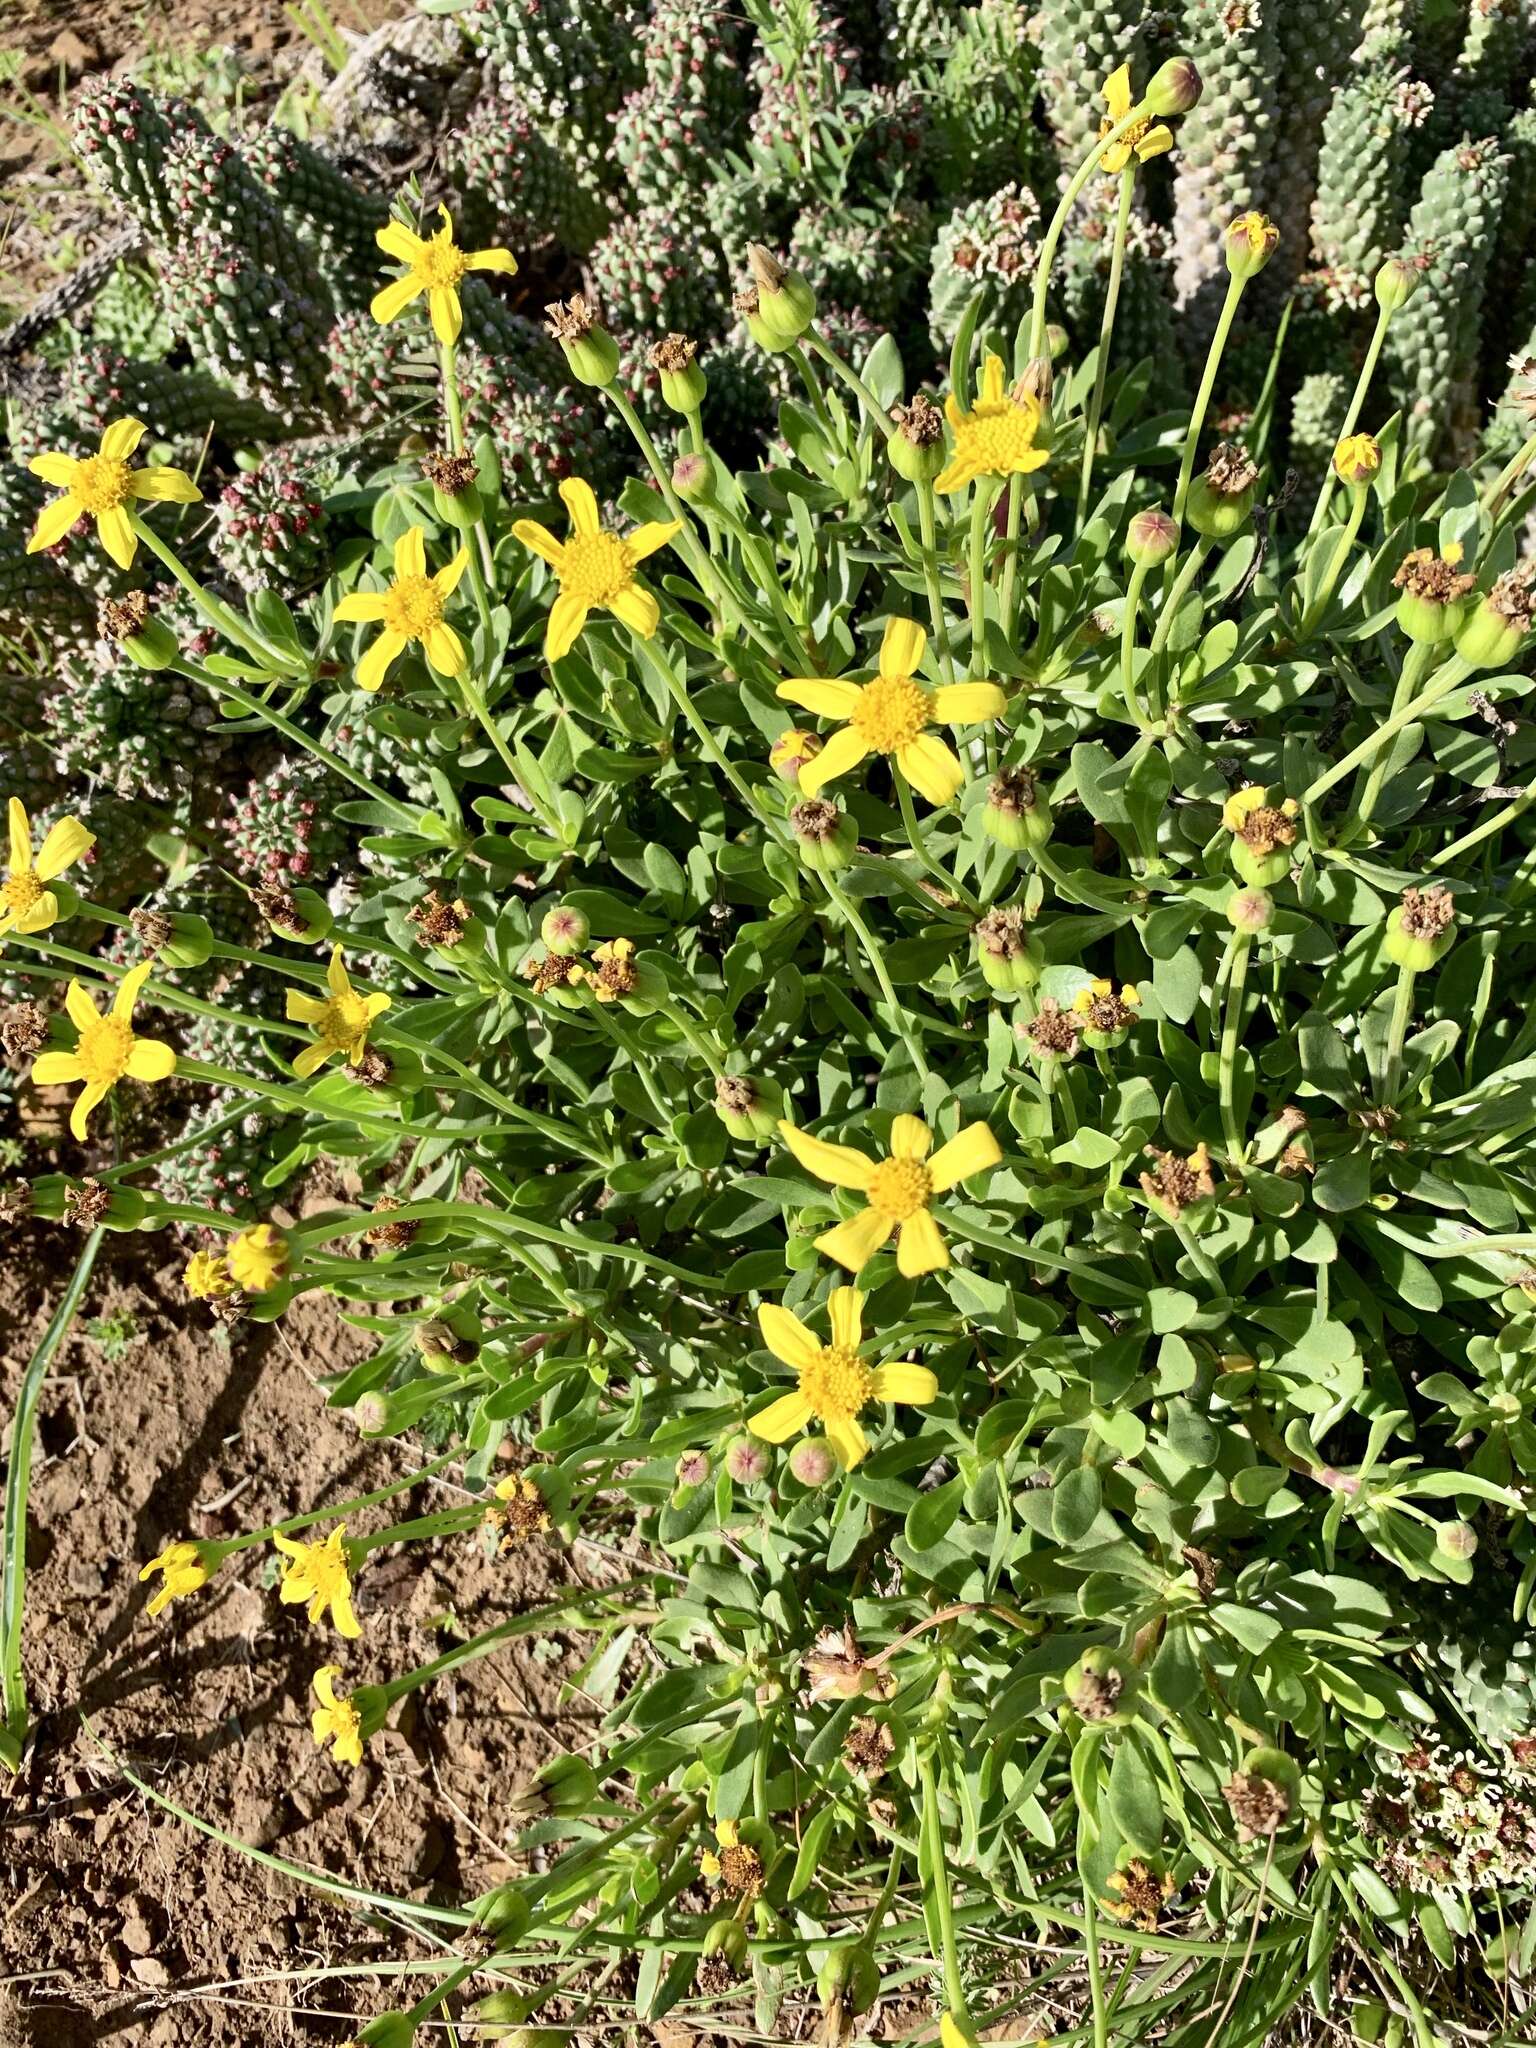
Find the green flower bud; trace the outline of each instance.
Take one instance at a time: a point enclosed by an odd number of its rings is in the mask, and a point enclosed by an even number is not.
[[[704,453],[686,453],[677,457],[673,464],[672,477],[673,489],[684,502],[712,506],[718,502],[718,486],[712,459]]]
[[[424,1365],[429,1372],[447,1374],[472,1361],[478,1354],[478,1344],[456,1332],[448,1323],[438,1319],[430,1319],[417,1325],[413,1332],[413,1339]]]
[[[596,388],[606,388],[613,383],[619,364],[618,344],[597,320],[596,311],[579,292],[567,302],[554,302],[546,307],[549,331],[560,345],[572,374],[580,382]]]
[[[833,875],[851,864],[857,845],[857,829],[853,820],[826,798],[810,798],[792,807],[788,815],[802,862],[810,871]]]
[[[816,318],[816,300],[810,286],[800,273],[786,267],[761,244],[748,245],[748,260],[759,301],[757,316],[766,330],[784,346],[791,346],[801,339]]]
[[[1374,292],[1379,307],[1390,312],[1398,310],[1409,302],[1422,283],[1423,272],[1418,263],[1394,256],[1386,259],[1380,267],[1374,281]]]
[[[1084,1722],[1103,1727],[1123,1725],[1133,1718],[1134,1693],[1139,1677],[1130,1659],[1105,1647],[1091,1647],[1067,1673],[1062,1685],[1066,1703]]]
[[[334,921],[328,905],[315,891],[303,888],[291,890],[275,884],[257,886],[250,893],[254,906],[273,932],[281,937],[305,944],[317,943],[327,936]]]
[[[1424,888],[1410,887],[1403,892],[1402,901],[1389,912],[1385,926],[1384,951],[1392,963],[1419,973],[1433,968],[1454,945],[1455,906],[1453,897],[1443,885],[1436,883]]]
[[[728,1918],[719,1918],[711,1922],[705,1933],[702,1950],[705,1957],[720,1955],[738,1972],[744,1967],[748,1953],[748,1940],[746,1929],[738,1919],[733,1916]]]
[[[680,1455],[676,1461],[674,1471],[679,1487],[690,1490],[708,1482],[713,1472],[712,1462],[707,1453],[700,1449],[693,1449]]]
[[[732,1137],[743,1143],[766,1144],[773,1136],[785,1108],[782,1092],[776,1084],[750,1075],[724,1075],[716,1082],[715,1099],[716,1113]]]
[[[749,1485],[762,1483],[771,1472],[773,1463],[772,1452],[766,1444],[750,1437],[739,1437],[728,1446],[725,1457],[725,1470],[736,1484]]]
[[[840,1470],[837,1458],[823,1438],[810,1437],[800,1440],[791,1451],[789,1461],[792,1476],[800,1485],[813,1490],[826,1485]]]
[[[432,484],[435,510],[443,522],[465,532],[478,523],[483,513],[477,482],[478,467],[474,458],[465,454],[435,452],[423,457],[421,466],[425,477]]]
[[[560,904],[548,911],[542,919],[540,930],[542,940],[549,952],[559,957],[571,957],[583,951],[589,942],[591,925],[585,913],[575,906]]]
[[[1026,766],[1003,768],[990,782],[981,822],[988,836],[1013,851],[1038,850],[1050,840],[1053,828],[1052,807],[1041,792],[1034,771]]]
[[[995,908],[984,915],[973,928],[979,966],[989,987],[999,994],[1018,995],[1035,986],[1046,962],[1043,948],[1030,932],[1024,911],[1017,906]]]
[[[845,2014],[860,2015],[868,2011],[879,1997],[880,1977],[879,1968],[868,1948],[861,1943],[843,1943],[832,1949],[817,1976],[818,1993],[826,2009],[838,2008]]]
[[[515,1884],[506,1884],[474,1901],[472,1926],[475,1931],[492,1942],[497,1949],[513,1947],[521,1938],[530,1922],[530,1909],[522,1888]]]
[[[909,405],[895,405],[890,413],[896,429],[887,440],[887,456],[899,476],[912,483],[932,482],[944,468],[945,456],[943,413],[924,393],[918,392]]]
[[[1192,528],[1205,538],[1231,540],[1249,521],[1259,471],[1238,444],[1222,442],[1212,451],[1205,474],[1193,483],[1186,502],[1186,515]]]
[[[1254,210],[1239,215],[1228,225],[1223,238],[1227,267],[1232,276],[1250,280],[1266,267],[1280,239],[1279,231],[1266,215]]]
[[[1439,1524],[1436,1534],[1436,1549],[1446,1559],[1460,1562],[1469,1561],[1477,1552],[1479,1545],[1478,1532],[1469,1524],[1460,1520]]]
[[[196,968],[205,964],[213,951],[214,935],[208,921],[194,914],[163,912],[147,908],[136,908],[129,913],[130,926],[146,950],[161,964],[170,968]]]
[[[1408,639],[1433,646],[1454,636],[1466,616],[1468,596],[1475,587],[1475,577],[1460,571],[1463,550],[1455,543],[1438,555],[1428,548],[1415,549],[1406,556],[1392,580],[1400,592],[1396,613],[1397,622]]]
[[[734,311],[744,320],[753,341],[767,353],[782,353],[794,346],[797,338],[793,336],[786,338],[770,325],[762,316],[760,295],[755,285],[733,295],[732,304]]]
[[[1172,557],[1179,545],[1179,527],[1169,514],[1159,508],[1150,508],[1135,515],[1129,523],[1125,543],[1125,552],[1133,563],[1150,567],[1158,566]]]
[[[134,589],[118,599],[108,599],[101,606],[98,615],[98,626],[101,637],[119,646],[139,666],[148,671],[162,671],[178,658],[180,650],[174,634],[163,622],[153,617],[147,593]]]
[[[511,1797],[511,1811],[520,1818],[545,1817],[555,1814],[586,1814],[598,1795],[598,1779],[592,1767],[584,1758],[571,1754],[561,1754],[542,1766],[535,1776]]]
[[[1455,635],[1456,652],[1471,666],[1479,668],[1508,668],[1517,656],[1529,630],[1536,607],[1531,590],[1533,565],[1526,563],[1502,576],[1462,623]]]
[[[1195,63],[1185,55],[1166,59],[1154,74],[1146,89],[1143,102],[1148,113],[1157,119],[1186,114],[1199,103],[1203,88],[1201,77]]]
[[[1235,931],[1255,937],[1267,929],[1274,915],[1274,903],[1267,891],[1258,886],[1235,890],[1224,906],[1225,915]]]
[[[417,2037],[417,2028],[406,2014],[397,2012],[379,2016],[366,2024],[355,2038],[360,2048],[411,2048]]]
[[[651,368],[658,372],[663,401],[674,411],[685,416],[696,413],[702,405],[707,389],[707,378],[696,360],[697,344],[691,337],[678,333],[670,333],[648,350],[648,361]]]

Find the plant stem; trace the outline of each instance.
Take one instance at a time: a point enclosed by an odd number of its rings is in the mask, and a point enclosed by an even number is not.
[[[1055,257],[1066,221],[1080,194],[1105,152],[1127,132],[1146,117],[1148,111],[1144,102],[1138,102],[1120,122],[1116,123],[1097,139],[1067,185],[1041,244],[1037,261],[1029,340],[1029,358],[1037,360],[1044,358],[1048,287]]]
[[[963,903],[973,915],[980,915],[981,905],[957,880],[930,849],[923,829],[917,817],[910,785],[901,769],[893,763],[892,770],[900,810],[909,843],[924,867],[945,892]]]
[[[1427,859],[1426,866],[1436,868],[1449,865],[1465,851],[1492,836],[1522,815],[1536,799],[1536,783],[1531,783],[1514,800],[1498,808],[1489,805],[1489,814],[1475,827]]]
[[[1183,449],[1172,514],[1176,523],[1182,524],[1198,446],[1222,357],[1246,282],[1242,275],[1232,275],[1208,353],[1202,378],[1193,407]]]
[[[234,704],[248,715],[257,717],[317,759],[338,776],[366,795],[398,812],[407,812],[409,808],[281,713],[231,680],[211,675],[189,660],[183,659],[172,664],[173,672],[199,684]]]
[[[968,595],[972,637],[971,660],[974,672],[985,673],[986,568],[986,530],[994,499],[992,488],[986,479],[978,478],[972,487],[969,528],[969,550]]]
[[[1482,508],[1486,516],[1497,519],[1505,498],[1522,474],[1536,457],[1536,434],[1532,434],[1517,454],[1487,489]]]
[[[251,628],[245,625],[229,607],[206,590],[170,547],[161,540],[148,525],[135,514],[129,514],[130,525],[137,536],[189,595],[212,624],[262,668],[290,678],[302,673],[305,665],[297,658],[274,649]]]
[[[1380,356],[1392,314],[1392,308],[1380,307],[1375,328],[1358,376],[1352,398],[1336,440],[1343,440],[1354,432]],[[1304,540],[1309,539],[1322,526],[1336,478],[1330,461],[1325,469],[1324,476]]]
[[[1337,763],[1316,779],[1303,794],[1301,801],[1304,807],[1312,804],[1347,775],[1363,764],[1372,760],[1380,748],[1399,731],[1434,706],[1470,672],[1470,666],[1458,655],[1452,655],[1442,668],[1433,674],[1427,685],[1419,695],[1403,705]],[[1411,653],[1404,669],[1405,677],[1413,658]]]
[[[1106,387],[1111,343],[1121,287],[1136,171],[1134,154],[1120,173],[1120,192],[1109,275],[1099,337],[1095,381],[1085,422],[1085,438],[1078,490],[1077,523],[1079,530],[1085,522]]]
[[[930,1884],[940,1934],[941,1962],[946,2003],[957,2018],[966,2012],[966,2001],[955,1931],[954,1904],[945,1850],[938,1785],[931,1754],[922,1756],[918,1766],[923,1798],[922,1826],[927,1839]]]
[[[805,344],[823,358],[857,395],[866,409],[888,439],[897,431],[890,415],[866,383],[827,342],[813,323],[807,330],[804,338]]]
[[[1209,551],[1210,542],[1201,537],[1185,560],[1166,595],[1161,608],[1150,651],[1155,656],[1163,652],[1184,597],[1200,572]]]
[[[854,905],[830,875],[822,875],[820,879],[831,901],[858,938],[918,1074],[925,1084],[931,1077],[920,1043],[913,1033],[905,1011],[898,999],[881,948]]]
[[[801,347],[796,343],[786,353],[804,385],[811,402],[816,419],[830,442],[836,439],[832,420],[819,384]]]
[[[1383,1071],[1381,1102],[1388,1107],[1396,1104],[1399,1087],[1403,1049],[1408,1026],[1412,1013],[1416,971],[1404,964],[1399,970],[1389,1028],[1389,1033]]]
[[[936,507],[932,482],[924,477],[916,485],[923,564],[933,634],[944,681],[949,684],[955,678],[949,641],[947,613],[944,606],[937,554]]]
[[[1349,514],[1325,575],[1303,617],[1297,632],[1297,639],[1304,643],[1311,635],[1326,612],[1346,561],[1352,549],[1361,524],[1368,496],[1368,490],[1364,485],[1352,487]]]
[[[998,614],[1004,633],[1009,633],[1012,627],[1018,563],[1018,548],[1024,492],[1024,478],[1016,473],[1008,479],[1005,544]]]
[[[1094,2048],[1109,2048],[1109,2014],[1105,1998],[1096,1904],[1092,1888],[1085,1878],[1082,1885],[1085,1928],[1085,1951],[1091,2003]]]
[[[1243,1132],[1236,1115],[1234,1095],[1236,1055],[1240,1031],[1244,989],[1252,945],[1251,934],[1236,931],[1234,937],[1219,1055],[1219,1089],[1221,1117],[1229,1161],[1235,1164],[1241,1161],[1244,1150]]]
[[[1143,727],[1149,722],[1151,706],[1145,715],[1141,709],[1135,686],[1135,652],[1136,632],[1142,593],[1150,568],[1146,561],[1133,564],[1122,620],[1121,643],[1121,667],[1122,689],[1127,711],[1133,722]],[[1149,669],[1149,689],[1152,685],[1153,671]]]

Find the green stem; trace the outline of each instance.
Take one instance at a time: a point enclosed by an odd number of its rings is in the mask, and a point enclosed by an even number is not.
[[[1407,965],[1401,965],[1399,970],[1389,1028],[1389,1033],[1383,1071],[1381,1102],[1387,1106],[1395,1106],[1399,1089],[1403,1049],[1413,1006],[1416,971]]]
[[[917,1072],[925,1084],[931,1077],[919,1042],[913,1033],[904,1008],[897,997],[882,951],[872,933],[853,904],[830,875],[822,875],[821,880],[831,901],[857,936]]]
[[[878,424],[887,440],[896,432],[895,424],[888,412],[865,382],[826,341],[813,323],[807,330],[804,337],[805,344],[825,360],[833,370],[856,394],[867,411]]]
[[[822,428],[829,442],[836,442],[836,437],[832,420],[819,385],[809,362],[800,346],[796,343],[785,353],[799,375],[809,397],[817,422]]]
[[[272,647],[239,619],[232,609],[207,591],[169,546],[137,515],[129,513],[129,522],[137,537],[193,599],[196,605],[227,639],[240,648],[263,669],[289,677],[304,673],[305,663]]]
[[[1094,2048],[1109,2048],[1109,2014],[1105,1996],[1097,1915],[1097,1906],[1092,1887],[1085,1878],[1082,1884],[1085,1930],[1085,1951],[1091,2003]]]
[[[451,454],[463,454],[465,447],[465,434],[461,398],[456,371],[456,345],[440,345],[440,363]],[[482,510],[475,523],[475,549],[471,561],[472,582],[488,645],[491,637],[490,618],[490,603],[486,579],[494,576],[494,555],[490,537],[487,531]]]
[[[947,894],[962,902],[973,915],[981,915],[981,905],[958,881],[931,850],[924,831],[917,817],[909,783],[901,769],[893,763],[892,770],[901,815],[909,843],[922,865]]]
[[[1032,360],[1044,360],[1048,287],[1056,253],[1066,221],[1079,196],[1105,152],[1132,128],[1147,118],[1148,110],[1144,102],[1138,102],[1122,120],[1111,127],[1096,141],[1066,187],[1041,245],[1037,260],[1028,353]]]
[[[663,659],[651,664],[662,676],[666,687],[698,738],[701,746],[734,790],[750,816],[762,823],[783,848],[793,853],[793,841],[783,824],[765,809],[726,754],[689,694],[685,685],[674,673],[671,662]],[[648,643],[636,634],[637,646],[643,660],[648,652]]]
[[[1209,551],[1210,542],[1201,537],[1181,566],[1163,602],[1152,642],[1151,651],[1154,656],[1162,653],[1170,635],[1179,609],[1185,596],[1200,572]]]
[[[1226,1291],[1218,1270],[1208,1256],[1200,1248],[1188,1226],[1181,1217],[1170,1217],[1169,1220],[1182,1249],[1199,1275],[1215,1296],[1225,1298]]]
[[[922,1757],[918,1766],[923,1798],[922,1822],[928,1845],[929,1880],[940,1934],[941,1962],[946,2004],[957,2019],[968,2011],[956,1937],[953,1896],[945,1849],[938,1785],[931,1754]]]
[[[1219,1087],[1221,1118],[1229,1161],[1235,1165],[1241,1161],[1244,1150],[1244,1136],[1236,1115],[1234,1094],[1236,1055],[1240,1032],[1244,990],[1252,945],[1251,935],[1238,931],[1234,936],[1219,1056]]]
[[[916,485],[924,574],[930,611],[931,626],[945,684],[954,681],[954,671],[949,639],[947,614],[944,604],[938,563],[935,497],[931,481],[923,477]]]
[[[972,487],[969,529],[969,549],[968,594],[972,636],[971,658],[975,673],[985,673],[985,649],[987,524],[994,500],[992,486],[988,480],[979,477]]]
[[[1312,804],[1354,770],[1373,759],[1381,747],[1399,731],[1432,708],[1470,672],[1470,667],[1460,655],[1452,655],[1442,668],[1434,673],[1421,693],[1397,709],[1379,726],[1338,762],[1316,779],[1303,794],[1301,801],[1304,807]],[[1414,659],[1411,652],[1404,668],[1405,678]],[[1440,650],[1430,649],[1430,655]]]
[[[1425,864],[1431,869],[1451,865],[1462,853],[1497,833],[1524,813],[1536,799],[1536,783],[1531,783],[1515,799],[1499,808],[1489,807],[1489,814],[1476,826],[1429,858]]]
[[[1025,485],[1023,476],[1016,474],[1008,479],[1005,542],[998,614],[1004,633],[1009,634],[1012,628],[1019,553],[1019,539]]]
[[[695,1024],[677,1004],[668,999],[660,1005],[662,1012],[675,1025],[698,1056],[709,1069],[713,1078],[718,1081],[724,1077],[724,1067],[718,1055]]]
[[[1326,612],[1358,533],[1369,493],[1366,486],[1358,485],[1351,488],[1351,502],[1346,522],[1324,577],[1298,628],[1297,639],[1303,643],[1309,638]]]
[[[285,716],[229,679],[210,675],[189,660],[183,659],[171,665],[173,672],[199,684],[232,703],[248,715],[257,717],[327,766],[334,773],[371,798],[397,811],[404,811],[407,807]]]
[[[1124,700],[1131,720],[1139,726],[1147,726],[1150,718],[1150,705],[1147,713],[1142,712],[1135,685],[1135,654],[1136,632],[1143,589],[1151,567],[1143,560],[1133,564],[1122,620],[1121,641],[1121,675]]]
[[[1379,309],[1375,328],[1357,379],[1354,392],[1336,441],[1345,439],[1355,431],[1382,349],[1393,310],[1384,306]],[[1330,461],[1325,468],[1324,476],[1304,540],[1309,538],[1322,527],[1336,478]]]
[[[644,1582],[634,1582],[627,1588],[584,1589],[565,1598],[516,1615],[477,1636],[455,1646],[425,1664],[389,1680],[377,1688],[390,1704],[426,1682],[489,1654],[505,1642],[547,1628],[557,1617],[596,1602],[602,1606],[624,1591],[641,1590]],[[614,1618],[611,1608],[602,1618]]]
[[[1536,434],[1533,434],[1486,491],[1482,509],[1487,517],[1497,518],[1507,495],[1522,474],[1536,457]]]
[[[1079,481],[1077,519],[1079,531],[1085,522],[1106,388],[1111,342],[1121,288],[1136,171],[1134,154],[1121,172],[1118,210],[1111,256],[1111,266],[1101,324],[1094,386],[1085,423],[1085,439]]]
[[[1193,407],[1183,449],[1172,515],[1176,523],[1182,526],[1198,445],[1221,361],[1246,281],[1246,276],[1235,274],[1231,277],[1208,353],[1202,378]]]

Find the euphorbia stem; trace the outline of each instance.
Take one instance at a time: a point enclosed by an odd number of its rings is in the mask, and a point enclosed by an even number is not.
[[[1078,490],[1077,524],[1080,530],[1086,516],[1107,379],[1111,342],[1121,287],[1135,177],[1134,155],[1120,173],[1119,201],[1109,275],[1099,337],[1095,381],[1085,422],[1085,438]]]

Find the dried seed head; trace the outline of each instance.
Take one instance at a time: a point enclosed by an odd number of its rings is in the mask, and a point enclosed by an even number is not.
[[[259,914],[275,930],[295,936],[302,936],[309,930],[309,923],[291,891],[277,884],[263,884],[252,890],[252,899]]]
[[[1187,1158],[1156,1148],[1147,1148],[1156,1163],[1153,1173],[1140,1175],[1140,1184],[1146,1196],[1176,1220],[1189,1207],[1215,1194],[1215,1184],[1211,1173],[1208,1148],[1203,1143]]]
[[[175,935],[175,927],[171,918],[162,912],[147,908],[135,908],[129,912],[129,925],[147,951],[155,953],[171,943]]]
[[[98,610],[98,626],[101,638],[121,643],[142,633],[151,616],[151,607],[147,593],[141,590],[132,590],[119,597],[105,600]]]
[[[366,1241],[382,1249],[403,1250],[412,1244],[420,1228],[419,1222],[411,1219],[390,1221],[388,1213],[402,1206],[400,1198],[382,1193],[375,1201],[373,1214],[381,1219],[364,1232]]]
[[[1020,906],[997,907],[984,915],[973,927],[973,933],[983,951],[999,959],[1010,960],[1025,954],[1029,937],[1029,922]]]
[[[31,1188],[26,1182],[20,1180],[0,1185],[0,1228],[9,1229],[19,1228],[29,1220],[33,1212],[33,1196]]]
[[[813,841],[829,841],[837,835],[843,815],[837,805],[825,799],[813,798],[793,806],[788,816],[796,836]]]
[[[47,1034],[47,1015],[40,1005],[28,1000],[10,1006],[0,1013],[0,1046],[9,1064],[17,1065],[37,1052],[45,1042]]]
[[[1496,580],[1486,600],[1490,608],[1510,625],[1523,633],[1529,629],[1536,618],[1536,593],[1532,590],[1536,582],[1536,562],[1526,560]]]
[[[1045,1056],[1070,1057],[1077,1051],[1080,1033],[1080,1022],[1072,1012],[1062,1009],[1052,998],[1045,998],[1036,1016],[1024,1029],[1035,1050]]]
[[[1461,552],[1459,548],[1440,556],[1427,547],[1411,551],[1404,559],[1393,579],[1394,586],[1411,596],[1444,606],[1457,602],[1475,587],[1475,577],[1460,571]]]
[[[440,899],[435,891],[429,891],[407,914],[407,922],[416,927],[418,937],[422,943],[449,950],[463,941],[471,913],[469,907],[461,898],[446,903]]]
[[[111,1191],[95,1179],[88,1177],[66,1189],[64,1200],[64,1220],[84,1230],[94,1229],[108,1213],[111,1202]]]
[[[1204,476],[1212,489],[1225,496],[1236,496],[1251,489],[1257,482],[1258,470],[1240,443],[1222,441],[1211,451]]]
[[[553,338],[562,342],[577,342],[586,338],[597,325],[597,310],[582,293],[575,293],[568,301],[547,303],[545,310],[548,331]]]
[[[1144,1858],[1132,1857],[1122,1869],[1112,1872],[1107,1881],[1107,1896],[1100,1902],[1104,1910],[1115,1919],[1148,1932],[1156,1931],[1163,1907],[1175,1889],[1172,1878],[1159,1872]]]
[[[698,344],[692,337],[671,331],[649,349],[647,358],[650,367],[658,371],[679,372],[688,368],[696,357]]]
[[[1425,888],[1410,887],[1404,890],[1401,902],[1401,928],[1409,938],[1433,940],[1440,937],[1455,921],[1454,898],[1442,884],[1432,884]]]
[[[575,978],[579,963],[572,959],[554,954],[547,954],[540,958],[530,954],[521,964],[520,973],[531,982],[533,994],[541,996],[571,984]]]
[[[743,318],[751,319],[760,316],[760,295],[755,287],[748,287],[733,293],[731,303],[732,309]]]
[[[846,1767],[872,1781],[883,1774],[894,1752],[895,1738],[889,1724],[864,1716],[853,1720],[844,1739],[842,1754]]]
[[[901,436],[915,448],[928,448],[943,440],[944,422],[942,411],[922,392],[918,392],[909,404],[898,404],[892,408],[891,416]]]
[[[421,459],[421,468],[426,480],[449,496],[458,496],[476,482],[478,470],[474,459],[468,455],[443,452],[431,452]]]
[[[378,1048],[370,1044],[364,1047],[361,1059],[346,1063],[343,1070],[348,1078],[369,1089],[388,1086],[394,1071],[394,1064],[388,1055]]]
[[[1293,808],[1260,805],[1246,812],[1235,834],[1252,853],[1263,858],[1294,845],[1299,835]]]

